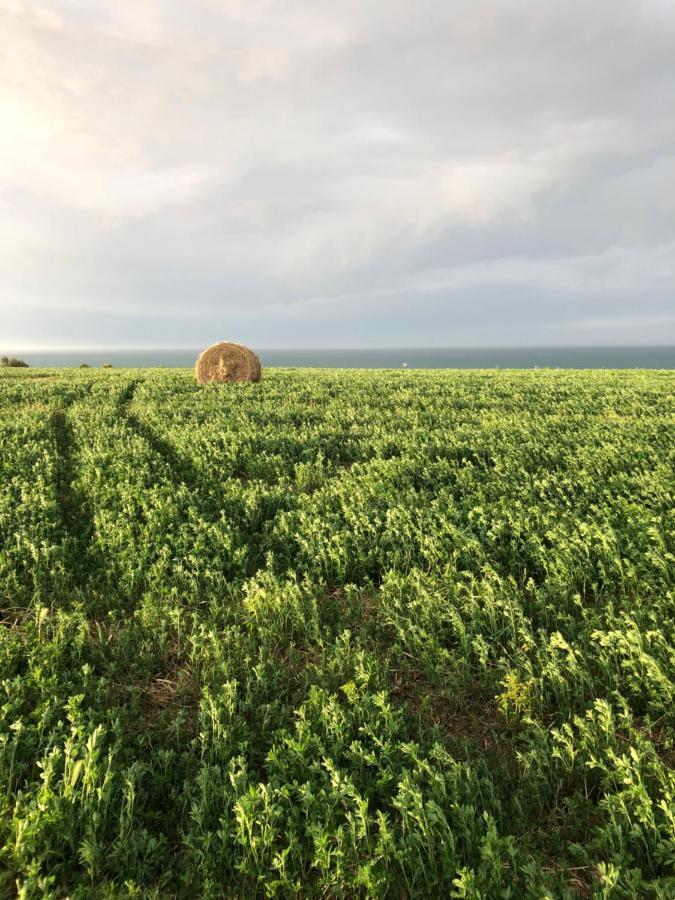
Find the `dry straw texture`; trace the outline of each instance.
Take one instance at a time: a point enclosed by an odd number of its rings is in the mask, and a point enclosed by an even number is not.
[[[215,381],[220,382],[240,382],[244,381],[259,382],[261,377],[261,362],[255,353],[243,345],[229,342],[220,342],[204,350],[199,357],[196,363],[195,369],[197,381],[203,383]]]

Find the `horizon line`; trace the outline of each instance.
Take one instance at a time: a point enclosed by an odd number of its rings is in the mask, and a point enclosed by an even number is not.
[[[250,346],[260,351],[301,352],[331,351],[348,352],[407,350],[430,350],[434,351],[451,350],[455,351],[470,350],[518,350],[535,349],[539,350],[560,349],[675,349],[675,342],[659,344],[648,343],[558,344],[516,344],[427,345],[419,344],[412,345],[362,346],[264,346],[251,343]],[[4,355],[10,353],[43,353],[106,352],[111,353],[128,352],[201,352],[204,346],[138,346],[98,346],[94,345],[34,347],[15,345],[13,348],[0,348],[0,353]]]

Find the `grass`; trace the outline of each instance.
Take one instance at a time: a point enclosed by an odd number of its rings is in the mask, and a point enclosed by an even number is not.
[[[6,369],[0,376],[0,894],[25,897],[671,897],[675,891],[674,605],[674,372],[272,370],[259,385],[196,386],[189,371]]]

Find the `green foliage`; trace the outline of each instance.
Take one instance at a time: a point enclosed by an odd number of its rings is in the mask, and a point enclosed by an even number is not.
[[[20,359],[13,357],[2,356],[0,359],[0,367],[9,368],[27,368],[28,364],[24,361]]]
[[[531,682],[521,680],[515,672],[508,672],[502,683],[503,690],[497,697],[499,708],[505,717],[518,719],[525,715],[530,716],[532,712],[532,687]]]
[[[30,370],[0,376],[0,893],[28,897],[204,896],[209,897],[671,897],[675,891],[674,647],[673,372],[419,372],[271,371],[260,384],[196,386],[189,371]]]

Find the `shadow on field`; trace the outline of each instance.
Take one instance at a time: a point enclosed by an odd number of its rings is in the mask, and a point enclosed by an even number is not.
[[[76,487],[75,436],[65,409],[56,409],[51,416],[51,424],[56,448],[55,467],[55,483],[61,518],[66,533],[69,538],[65,559],[67,570],[72,579],[74,588],[83,588],[87,586],[90,573],[105,565],[99,552],[92,544],[95,528],[94,514],[89,498]]]
[[[130,408],[138,382],[127,388],[117,404],[117,414],[124,425],[143,440],[164,464],[168,470],[171,483],[178,489],[182,484],[189,490],[193,507],[203,522],[217,522],[221,519],[231,524],[236,523],[233,536],[236,551],[245,551],[230,574],[251,578],[265,563],[265,549],[261,542],[261,537],[268,523],[273,521],[280,511],[287,509],[291,498],[288,494],[281,498],[260,493],[254,502],[244,493],[249,479],[238,474],[226,476],[238,481],[243,490],[236,495],[224,490],[220,480],[212,478],[159,433],[156,429],[133,412]]]
[[[154,429],[136,416],[130,409],[136,391],[143,379],[138,378],[131,381],[121,393],[116,404],[116,416],[121,419],[128,428],[142,438],[164,462],[170,470],[176,483],[183,482],[190,488],[191,492],[198,491],[200,479],[198,471],[191,461],[183,457],[173,446],[158,435]]]
[[[131,403],[135,393],[139,385],[143,380],[139,378],[135,378],[130,381],[120,394],[116,406],[116,411],[117,415],[123,417],[126,415],[128,407]]]
[[[141,437],[164,462],[169,469],[176,483],[184,482],[192,493],[200,493],[204,486],[203,480],[197,467],[188,459],[182,456],[170,443],[165,440],[149,425],[137,417],[129,408],[141,379],[134,379],[120,395],[117,404],[117,414],[131,430]]]
[[[127,427],[141,437],[162,460],[170,471],[174,482],[177,486],[181,483],[185,484],[191,494],[208,502],[210,497],[209,486],[199,468],[188,458],[183,455],[169,442],[159,435],[153,427],[139,418],[130,408],[135,392],[142,379],[137,379],[130,383],[120,396],[117,405],[117,415],[123,420]]]
[[[141,420],[134,414],[125,409],[123,416],[129,428],[142,437],[157,455],[162,459],[169,469],[176,483],[184,483],[189,489],[191,493],[198,495],[204,493],[204,479],[195,465],[188,459],[183,456],[168,442],[158,435],[153,428]]]

